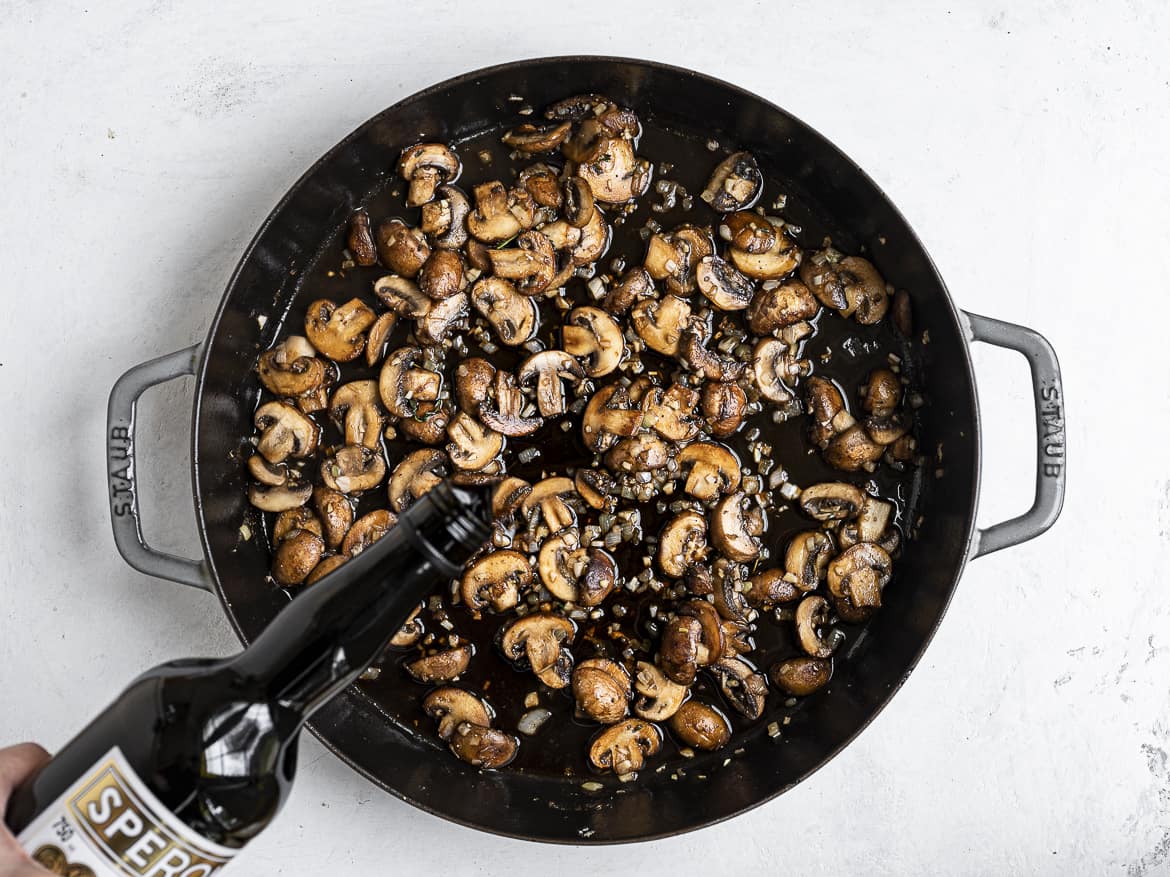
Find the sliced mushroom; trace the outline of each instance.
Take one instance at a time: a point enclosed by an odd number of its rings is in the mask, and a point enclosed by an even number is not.
[[[675,295],[667,295],[660,299],[643,299],[631,308],[631,319],[638,336],[653,350],[666,356],[676,356],[679,352],[679,344],[692,312],[690,303]]]
[[[636,667],[634,686],[638,696],[634,703],[634,711],[637,716],[650,721],[665,721],[675,714],[687,697],[689,690],[686,686],[673,682],[654,664],[644,661],[639,661]]]
[[[611,384],[595,392],[587,404],[582,419],[582,437],[586,446],[595,452],[602,452],[612,447],[622,437],[635,435],[643,420],[643,411],[631,407],[628,392],[621,384]]]
[[[325,551],[323,539],[318,535],[306,530],[295,530],[287,535],[280,543],[275,552],[272,569],[272,575],[279,584],[287,586],[301,584],[317,565]]]
[[[406,278],[414,278],[430,255],[431,248],[422,230],[408,226],[401,220],[396,218],[383,221],[377,226],[376,239],[377,249],[381,262],[392,271]]]
[[[647,390],[641,401],[644,416],[642,425],[655,431],[664,438],[676,442],[686,442],[695,438],[699,431],[700,421],[696,411],[699,401],[699,394],[689,387],[676,383],[665,390],[655,387]]]
[[[404,150],[399,160],[397,169],[400,176],[409,183],[409,187],[406,202],[408,207],[417,207],[432,200],[438,185],[455,181],[461,168],[460,160],[449,147],[441,143],[419,143]]]
[[[881,595],[891,576],[892,562],[887,552],[879,546],[869,543],[858,543],[845,551],[828,565],[828,590],[835,599],[836,610],[845,620],[855,623],[863,622],[881,603]]]
[[[525,153],[538,153],[555,151],[568,136],[572,126],[568,121],[563,123],[544,126],[538,126],[527,123],[521,125],[506,132],[501,139],[505,144]]]
[[[493,517],[498,519],[510,516],[519,508],[527,496],[531,494],[533,488],[528,482],[516,477],[509,477],[498,483],[492,494],[491,507]]]
[[[601,115],[614,107],[613,102],[608,98],[598,94],[588,93],[572,96],[553,103],[544,111],[545,118],[552,120],[578,122]]]
[[[359,358],[366,343],[365,331],[376,321],[376,314],[359,299],[355,298],[340,306],[328,299],[321,299],[309,304],[304,324],[306,335],[316,350],[328,358],[338,362],[346,362]]]
[[[758,200],[763,188],[763,177],[754,157],[748,151],[732,153],[716,167],[707,185],[700,197],[715,210],[725,213],[742,210],[750,207]]]
[[[627,719],[607,728],[598,735],[590,746],[589,758],[594,767],[603,770],[609,769],[619,776],[625,776],[635,773],[643,767],[646,758],[657,754],[661,746],[661,733],[656,725],[640,719]]]
[[[414,451],[397,464],[390,476],[388,488],[388,496],[391,508],[396,512],[402,512],[441,481],[446,473],[447,456],[441,451],[429,448]]]
[[[652,171],[650,163],[635,156],[633,142],[623,138],[607,138],[588,151],[594,152],[594,157],[582,160],[577,169],[577,175],[588,184],[596,200],[609,204],[623,204],[645,193],[651,181]]]
[[[687,330],[683,333],[679,351],[682,359],[687,366],[712,381],[727,381],[736,380],[746,371],[746,364],[729,357],[723,357],[708,349],[704,344],[707,329],[697,320],[693,320]]]
[[[578,266],[588,265],[601,259],[609,245],[611,236],[611,230],[600,208],[595,208],[585,225],[578,230],[571,226],[567,227],[578,233],[575,244],[571,246],[570,251],[572,264]]]
[[[546,164],[537,162],[519,173],[518,180],[535,202],[543,207],[558,210],[562,207],[563,201],[562,190],[555,171]]]
[[[437,188],[436,192],[437,198],[423,205],[420,214],[420,229],[430,236],[435,246],[442,249],[458,250],[467,243],[468,236],[466,220],[470,210],[469,201],[461,189],[452,185],[444,185]]]
[[[681,468],[690,467],[685,487],[686,492],[702,501],[710,500],[722,494],[732,493],[739,488],[741,477],[739,462],[732,451],[720,445],[707,442],[696,442],[684,448],[678,455],[677,459]]]
[[[464,272],[465,268],[461,255],[455,250],[440,249],[433,251],[420,270],[417,282],[421,291],[434,301],[440,301],[456,294],[464,288]]]
[[[455,396],[460,409],[474,413],[481,403],[487,399],[496,378],[497,370],[491,363],[480,357],[471,357],[460,362],[454,374]]]
[[[580,176],[571,176],[566,180],[562,190],[562,199],[565,221],[575,228],[584,228],[592,219],[595,209],[595,198],[590,184]]]
[[[499,455],[503,448],[504,440],[501,434],[485,426],[464,412],[457,412],[446,429],[451,442],[446,446],[452,464],[457,468],[466,471],[476,471],[484,468]]]
[[[818,303],[806,286],[798,280],[789,280],[770,287],[767,284],[753,295],[747,314],[749,326],[754,333],[761,335],[774,334],[785,328],[814,317],[819,309]]]
[[[809,486],[802,491],[800,497],[800,505],[803,512],[814,519],[822,521],[841,520],[854,517],[861,511],[865,498],[865,493],[855,486],[841,482],[827,482]]]
[[[805,384],[805,400],[807,409],[813,421],[810,431],[810,437],[815,444],[823,448],[837,432],[852,426],[855,421],[848,413],[843,396],[836,386],[830,380],[812,375]]]
[[[583,306],[572,310],[562,328],[563,346],[567,353],[584,358],[586,375],[595,378],[605,376],[616,370],[625,352],[625,345],[622,332],[616,321],[599,307]]]
[[[643,266],[633,266],[610,289],[605,298],[603,304],[606,311],[614,315],[621,315],[627,313],[633,305],[642,300],[655,297],[653,279]]]
[[[518,292],[511,282],[501,277],[492,276],[480,279],[472,287],[470,296],[472,305],[489,323],[502,344],[513,346],[524,344],[534,336],[538,328],[539,310],[535,300]]]
[[[740,624],[747,624],[752,616],[751,609],[744,593],[748,586],[747,580],[748,568],[743,562],[727,562],[721,559],[715,562],[716,577],[712,588],[715,609],[723,620]]]
[[[342,553],[351,556],[359,554],[380,539],[397,524],[397,516],[386,509],[378,509],[364,515],[353,523],[346,534],[340,546]]]
[[[733,247],[728,248],[728,260],[742,273],[753,278],[763,280],[783,278],[801,263],[801,254],[795,243],[785,232],[783,220],[773,217],[765,217],[775,228],[775,239],[773,245],[763,252],[755,253]]]
[[[379,379],[379,393],[383,404],[392,416],[402,419],[409,418],[417,414],[419,403],[425,401],[432,402],[438,399],[443,377],[439,373],[415,367],[423,360],[422,348],[407,346],[398,349],[388,355],[381,369]]]
[[[511,623],[504,631],[500,644],[505,657],[514,662],[527,664],[544,684],[551,688],[560,689],[569,685],[572,664],[572,654],[563,646],[566,642],[571,643],[575,633],[575,628],[571,620],[546,612],[535,612],[524,616]]]
[[[290,457],[303,458],[308,457],[316,450],[321,432],[314,422],[295,408],[280,402],[267,402],[257,410],[254,416],[254,425],[261,432],[256,448],[266,460],[274,464],[282,462]]]
[[[304,582],[305,585],[312,585],[319,581],[327,575],[334,571],[348,561],[349,557],[345,555],[338,554],[325,557],[314,567],[312,571],[306,578]]]
[[[358,210],[351,215],[347,237],[347,248],[352,256],[355,263],[360,266],[366,267],[374,265],[377,260],[377,254],[370,228],[370,221],[368,213],[364,210]]]
[[[445,440],[452,412],[449,405],[444,402],[423,401],[418,403],[413,416],[400,420],[398,427],[404,437],[425,444],[437,445]]]
[[[785,343],[773,338],[758,341],[753,351],[752,370],[756,386],[764,398],[777,403],[785,403],[793,400],[793,394],[787,381],[792,380],[800,373],[800,369],[794,362]]]
[[[503,435],[517,437],[530,435],[541,426],[543,421],[538,417],[525,417],[522,413],[525,407],[525,401],[523,395],[510,372],[500,371],[495,375],[492,397],[480,403],[476,409],[482,422],[491,429]]]
[[[489,607],[496,612],[504,612],[516,606],[521,592],[530,586],[534,578],[532,567],[527,558],[518,552],[505,549],[487,554],[467,566],[461,579],[460,592],[464,604],[474,611]]]
[[[386,473],[386,466],[380,451],[361,445],[345,445],[332,455],[325,458],[321,465],[321,475],[323,483],[330,489],[347,494],[357,494],[373,488],[381,483]]]
[[[695,661],[698,667],[705,667],[719,660],[724,653],[724,641],[720,615],[712,603],[699,599],[692,599],[682,604],[678,611],[678,617],[698,619],[700,626],[700,636],[695,655]]]
[[[342,493],[321,486],[313,490],[312,496],[315,508],[322,522],[324,539],[327,549],[335,550],[341,545],[354,520],[354,513],[349,501]]]
[[[489,250],[488,254],[493,272],[496,276],[515,281],[517,290],[525,295],[539,295],[548,288],[556,273],[556,255],[552,241],[540,231],[525,231],[517,239],[515,247]]]
[[[683,704],[670,720],[669,727],[682,742],[688,746],[705,751],[718,750],[728,743],[731,737],[731,727],[727,720],[719,711],[694,699]]]
[[[431,346],[441,345],[455,326],[463,322],[468,313],[468,295],[461,291],[443,300],[434,302],[426,314],[418,319],[416,329],[417,338],[421,343]]]
[[[506,765],[514,758],[520,744],[517,738],[502,731],[465,722],[457,726],[448,746],[456,756],[467,763],[477,768],[497,769]]]
[[[816,590],[824,580],[829,561],[834,551],[832,538],[823,531],[811,530],[796,534],[788,544],[784,564],[788,579],[793,586],[804,592],[810,592]]]
[[[576,382],[584,379],[585,373],[580,363],[572,356],[564,351],[556,350],[546,350],[532,355],[522,363],[518,372],[518,379],[521,386],[529,386],[535,382],[535,390],[537,406],[542,417],[550,417],[564,414],[566,410],[562,381],[569,380]]]
[[[721,311],[736,311],[746,309],[752,304],[756,291],[753,282],[726,262],[715,256],[707,256],[698,263],[696,270],[696,282],[700,292]]]
[[[855,521],[847,523],[842,529],[842,537],[848,536],[853,543],[864,542],[879,544],[888,537],[891,529],[889,525],[894,511],[893,505],[866,493],[860,512]],[[842,547],[850,547],[844,543]],[[847,535],[844,530],[850,531]]]
[[[767,695],[767,683],[765,677],[754,669],[743,657],[723,657],[709,668],[719,683],[720,689],[729,704],[734,710],[750,720],[758,719],[763,713]]]
[[[736,432],[742,424],[746,416],[747,398],[742,388],[730,381],[714,381],[704,385],[701,398],[702,411],[712,435],[719,437],[726,437]]]
[[[572,480],[566,477],[550,477],[542,480],[533,486],[531,490],[523,500],[520,507],[523,515],[530,519],[535,509],[539,509],[541,518],[552,533],[574,526],[576,522],[575,513],[565,500],[574,495],[575,488]]]
[[[668,233],[655,233],[648,241],[644,264],[650,276],[655,280],[663,280],[669,292],[682,296],[689,295],[696,287],[696,266],[704,259],[713,255],[714,247],[708,230],[684,223]]]
[[[366,364],[373,369],[381,359],[390,336],[397,323],[398,317],[396,313],[388,312],[378,316],[368,333],[365,354]]]
[[[748,580],[745,587],[744,595],[749,604],[757,609],[767,609],[779,604],[790,603],[800,598],[804,592],[794,584],[784,570],[772,567],[755,573]]]
[[[273,525],[271,537],[274,546],[278,544],[290,533],[297,530],[305,530],[322,537],[322,524],[312,510],[304,506],[293,509],[282,511],[277,517]]]
[[[401,317],[415,319],[425,316],[431,307],[431,301],[414,282],[406,277],[394,274],[384,276],[374,283],[374,293],[392,312]]]
[[[424,604],[420,603],[390,641],[390,646],[396,648],[408,648],[416,644],[422,637],[425,632],[425,626],[420,615],[421,610]]]
[[[248,461],[249,474],[257,481],[266,486],[278,487],[286,485],[289,481],[288,466],[284,463],[275,464],[269,463],[261,454],[253,454]]]
[[[803,281],[822,304],[838,311],[844,316],[853,316],[862,324],[873,324],[881,321],[888,309],[889,293],[885,282],[872,263],[862,257],[850,256],[841,258],[833,251],[819,251],[802,266],[800,274]]]
[[[807,657],[798,657],[785,660],[773,666],[770,672],[773,683],[780,689],[791,696],[806,696],[824,687],[831,680],[833,665],[830,660]]]
[[[708,554],[707,531],[707,522],[706,517],[693,509],[682,512],[667,523],[660,535],[657,558],[659,567],[665,575],[675,578],[682,577],[689,567],[702,562]]]
[[[613,589],[617,578],[617,565],[612,556],[602,549],[593,547],[585,548],[580,546],[578,533],[571,528],[546,540],[540,551],[538,565],[541,579],[552,595],[558,599],[587,607],[599,605]]]
[[[886,416],[893,414],[899,408],[902,392],[902,385],[897,375],[887,368],[878,368],[871,372],[861,390],[861,399],[864,410],[871,415]]]
[[[586,468],[579,468],[575,474],[574,483],[577,492],[585,503],[592,508],[600,510],[606,508],[611,505],[611,500],[616,497],[617,485],[613,477],[606,471],[602,469]]]
[[[735,248],[751,254],[761,254],[770,250],[775,246],[778,230],[766,217],[749,210],[734,212],[725,217],[719,227],[720,237],[727,241]]]
[[[746,562],[758,558],[762,546],[759,537],[764,531],[765,521],[762,511],[756,502],[739,491],[725,497],[714,507],[711,528],[711,538],[716,547],[727,557],[735,561]]]
[[[910,421],[901,411],[885,416],[872,415],[866,418],[863,425],[867,437],[873,442],[884,448],[906,435],[910,429]]]
[[[519,234],[523,229],[521,221],[511,209],[509,192],[500,181],[492,181],[475,187],[473,192],[476,208],[468,214],[467,221],[468,230],[476,239],[489,244],[505,241]]]
[[[797,607],[795,622],[798,642],[803,650],[811,657],[824,659],[832,656],[836,646],[836,638],[823,635],[822,629],[829,621],[829,605],[826,599],[817,595],[809,595],[804,598]]]
[[[871,470],[884,454],[884,446],[872,440],[862,425],[855,424],[832,438],[824,450],[824,460],[835,468],[845,471]]]
[[[302,506],[308,501],[312,491],[312,487],[309,483],[297,486],[286,485],[274,486],[259,484],[251,484],[248,490],[248,498],[251,505],[263,511],[280,512]]]
[[[296,397],[313,392],[326,382],[326,367],[324,362],[315,356],[316,351],[303,336],[289,336],[277,346],[259,357],[258,374],[262,384],[274,395],[284,397]]]
[[[677,684],[689,686],[696,677],[703,630],[702,624],[698,618],[679,615],[669,621],[665,626],[659,646],[658,661],[667,677]]]
[[[421,657],[405,664],[405,669],[416,681],[428,684],[451,682],[467,670],[473,653],[470,645],[463,645]]]
[[[361,444],[374,449],[379,446],[383,422],[383,416],[378,403],[378,384],[372,380],[362,380],[344,384],[335,391],[330,401],[330,416],[344,434],[347,444]]]
[[[580,662],[572,672],[572,689],[578,716],[604,724],[613,724],[623,719],[628,714],[628,706],[631,695],[631,682],[628,673],[622,666],[611,660],[602,658],[593,658]]]
[[[641,433],[632,437],[622,439],[606,453],[604,460],[606,466],[612,471],[620,473],[643,472],[653,472],[667,465],[670,453],[667,443],[652,433]]]
[[[445,741],[449,740],[454,734],[459,725],[466,723],[483,727],[489,727],[492,720],[492,714],[487,706],[480,698],[460,688],[448,686],[436,689],[427,695],[422,702],[423,711],[431,718],[438,722],[438,736]]]

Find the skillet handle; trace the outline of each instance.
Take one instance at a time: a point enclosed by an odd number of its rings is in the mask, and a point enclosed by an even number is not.
[[[206,590],[212,590],[211,576],[205,560],[191,560],[155,550],[145,543],[140,525],[134,449],[136,404],[142,393],[151,387],[184,376],[194,374],[202,345],[198,344],[138,365],[126,372],[115,384],[109,397],[106,440],[110,506],[115,544],[120,554],[131,567],[150,575]]]
[[[969,554],[972,559],[1033,539],[1048,530],[1059,517],[1063,505],[1066,483],[1066,451],[1064,401],[1059,363],[1054,350],[1047,340],[1031,329],[964,311],[970,340],[1018,351],[1028,359],[1031,374],[1037,426],[1037,466],[1035,498],[1032,507],[1020,516],[976,531]]]

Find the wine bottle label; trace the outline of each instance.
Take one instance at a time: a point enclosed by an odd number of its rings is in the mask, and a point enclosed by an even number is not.
[[[57,876],[74,877],[207,877],[221,872],[238,850],[215,844],[202,837],[178,820],[141,781],[117,746],[24,829],[17,840],[36,862]]]

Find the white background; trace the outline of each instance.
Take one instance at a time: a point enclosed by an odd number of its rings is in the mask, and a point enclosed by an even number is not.
[[[692,67],[757,91],[820,129],[869,171],[915,224],[962,307],[1039,328],[1062,356],[1068,404],[1071,486],[1063,519],[1045,538],[971,564],[928,656],[889,708],[837,759],[783,798],[726,824],[661,843],[598,850],[536,846],[453,827],[382,794],[306,738],[297,786],[283,817],[239,858],[238,874],[765,874],[1170,874],[1170,545],[1166,324],[1170,317],[1170,28],[1159,0],[940,3],[784,2],[500,4],[282,0],[209,7],[166,0],[80,3],[0,1],[0,412],[0,742],[32,737],[56,748],[140,669],[177,656],[230,653],[236,645],[214,597],[133,573],[116,555],[109,530],[103,462],[104,400],[115,378],[133,363],[200,341],[242,247],[284,191],[318,155],[375,112],[422,87],[472,68],[524,57],[579,52],[640,56]],[[1005,518],[1030,502],[1033,430],[1024,362],[1013,354],[975,351],[986,418],[983,522]],[[163,548],[198,551],[188,484],[189,382],[156,391],[144,402],[140,442],[148,535]]]

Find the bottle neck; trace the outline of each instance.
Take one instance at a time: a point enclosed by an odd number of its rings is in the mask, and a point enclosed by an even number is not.
[[[464,562],[485,542],[489,534],[487,497],[444,483],[431,490],[400,516],[398,523],[385,536],[296,597],[232,663],[237,672],[260,687],[269,701],[278,703],[304,723],[322,705],[349,685],[382,653],[391,638],[436,584],[457,577]]]

